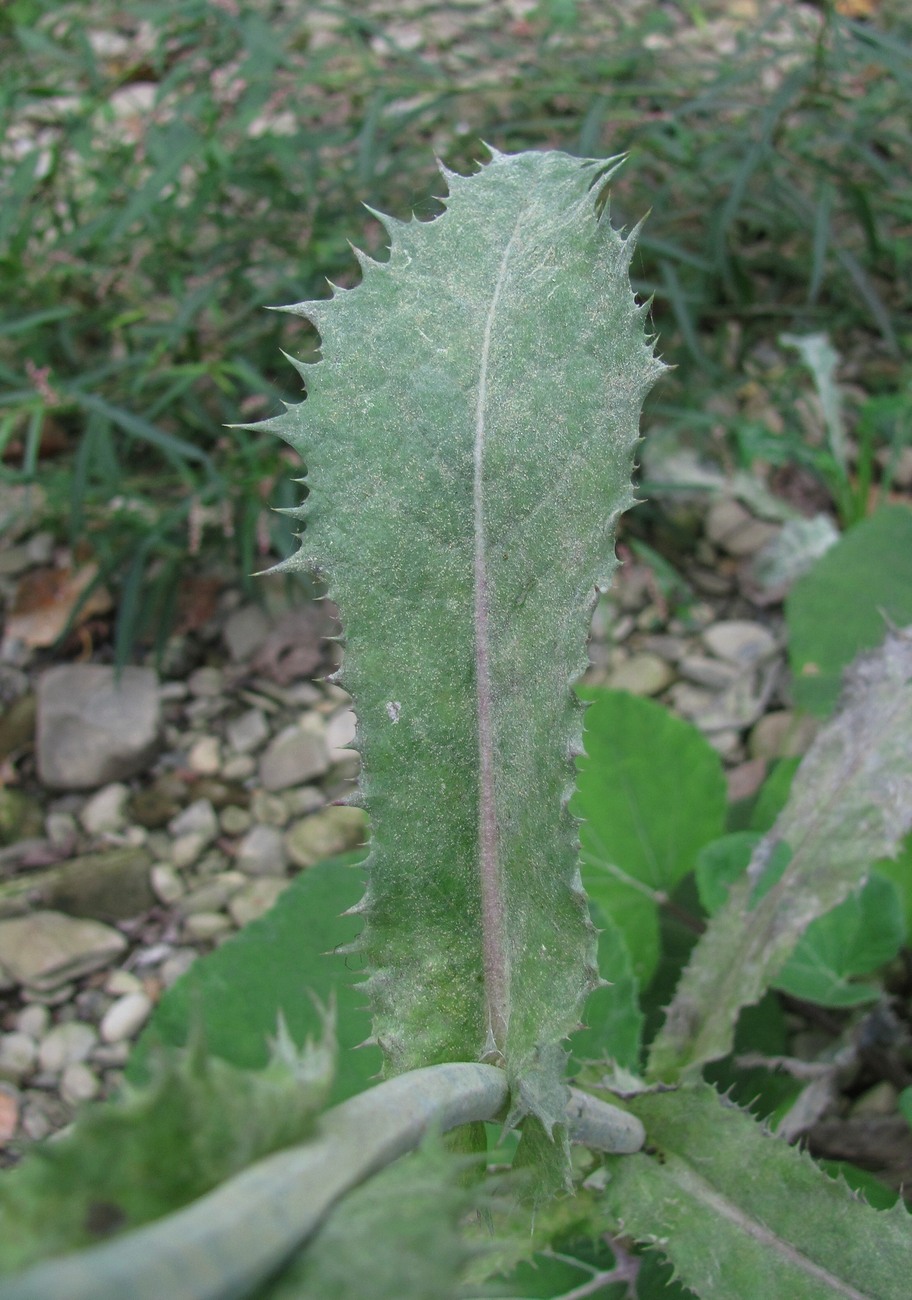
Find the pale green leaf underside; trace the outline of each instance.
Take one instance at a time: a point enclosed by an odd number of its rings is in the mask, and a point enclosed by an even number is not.
[[[805,1154],[764,1133],[751,1117],[727,1103],[706,1085],[676,1091],[645,1094],[628,1103],[646,1126],[648,1143],[662,1156],[611,1157],[606,1199],[614,1230],[657,1244],[673,1263],[678,1277],[705,1300],[729,1300],[733,1297],[786,1297],[790,1300],[903,1300],[908,1296],[912,1254],[912,1221],[901,1201],[891,1212],[878,1212],[857,1199],[844,1183],[831,1180]]]
[[[569,686],[585,666],[585,642],[595,591],[612,574],[614,521],[631,502],[630,477],[641,399],[659,372],[626,276],[632,246],[599,217],[598,185],[607,165],[554,153],[499,155],[472,177],[448,174],[447,210],[431,223],[384,221],[392,239],[388,263],[361,259],[365,276],[357,289],[292,309],[314,321],[322,337],[322,361],[300,367],[308,399],[271,425],[301,453],[309,472],[305,543],[295,563],[324,571],[346,628],[342,682],[354,696],[363,766],[362,797],[373,826],[362,949],[377,1035],[393,1072],[447,1060],[506,1060],[519,1110],[531,1110],[549,1127],[561,1110],[558,1043],[573,1026],[594,979],[595,944],[579,883],[575,823],[566,808],[582,721]]]
[[[811,922],[831,910],[865,879],[876,859],[895,856],[912,819],[912,629],[889,633],[881,649],[858,658],[849,672],[841,710],[820,732],[795,775],[788,801],[770,833],[758,844],[744,877],[733,885],[725,906],[715,915],[694,950],[650,1054],[650,1077],[670,1079],[730,1051],[739,1009],[757,1001],[782,968]],[[763,893],[780,843],[792,849],[789,864],[773,886]]]

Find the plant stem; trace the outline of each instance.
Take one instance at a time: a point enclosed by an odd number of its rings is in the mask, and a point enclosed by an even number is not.
[[[500,1119],[509,1100],[506,1074],[493,1066],[451,1062],[402,1074],[350,1099],[323,1115],[315,1139],[263,1159],[185,1208],[106,1243],[40,1264],[0,1284],[0,1300],[160,1300],[243,1300],[311,1237],[337,1201],[348,1191],[420,1143],[430,1130],[445,1131],[463,1124]],[[566,1117],[572,1134],[592,1147],[630,1153],[643,1145],[643,1128],[636,1117],[574,1089]]]

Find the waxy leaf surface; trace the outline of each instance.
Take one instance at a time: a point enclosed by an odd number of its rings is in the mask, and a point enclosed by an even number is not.
[[[612,574],[614,520],[632,501],[630,480],[641,399],[659,371],[626,275],[632,248],[601,215],[600,191],[607,164],[551,153],[500,154],[471,177],[448,174],[447,210],[431,223],[384,221],[391,240],[389,260],[381,265],[362,255],[363,281],[356,289],[291,309],[313,321],[322,337],[322,361],[300,367],[308,399],[270,425],[304,457],[309,491],[303,548],[293,563],[323,572],[346,629],[341,682],[354,696],[362,765],[361,795],[373,827],[361,942],[377,1037],[392,1073],[447,1060],[504,1062],[512,1080],[515,1116],[533,1113],[549,1131],[562,1112],[560,1043],[578,1020],[583,1000],[596,981],[595,942],[577,871],[576,825],[567,809],[582,713],[569,688],[586,664],[585,639],[597,589]]]

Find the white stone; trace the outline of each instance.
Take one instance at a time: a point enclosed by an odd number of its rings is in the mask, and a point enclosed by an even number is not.
[[[100,1081],[91,1069],[83,1062],[74,1062],[65,1067],[61,1076],[60,1085],[60,1093],[64,1101],[73,1107],[96,1098],[100,1090]]]
[[[113,1003],[102,1019],[100,1026],[101,1037],[105,1043],[114,1043],[131,1038],[147,1020],[153,1008],[153,1004],[148,995],[142,992],[128,993]]]
[[[326,773],[331,765],[325,737],[312,728],[299,725],[285,728],[275,736],[260,758],[259,772],[262,785],[267,791],[276,792],[306,783]]]
[[[234,804],[230,804],[222,809],[219,815],[219,821],[221,829],[226,835],[238,835],[243,834],[250,829],[252,820],[251,815],[246,809]]]
[[[94,1027],[80,1021],[70,1021],[55,1026],[50,1030],[42,1041],[39,1048],[39,1063],[42,1070],[51,1073],[59,1073],[67,1065],[73,1062],[86,1060],[98,1040],[98,1034]]]
[[[194,772],[200,775],[217,775],[222,765],[222,760],[220,743],[217,737],[208,735],[200,738],[191,746],[187,756],[188,767]]]
[[[196,950],[191,948],[177,948],[168,956],[162,964],[159,973],[160,978],[165,988],[169,988],[188,971],[198,957]]]
[[[80,821],[87,834],[95,835],[118,830],[124,826],[127,820],[126,807],[130,794],[129,788],[121,783],[112,783],[99,790],[87,801],[80,814]]]
[[[50,812],[45,819],[45,833],[49,841],[56,847],[61,847],[69,845],[75,840],[78,830],[76,820],[71,814],[62,812]]]

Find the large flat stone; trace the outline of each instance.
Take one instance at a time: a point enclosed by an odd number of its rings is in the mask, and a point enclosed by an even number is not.
[[[147,767],[158,750],[161,719],[157,675],[149,668],[125,667],[118,676],[113,666],[77,664],[54,667],[44,673],[39,683],[36,744],[39,776],[45,786],[58,789],[91,789],[135,775]]]
[[[38,991],[51,990],[70,980],[111,963],[128,947],[125,937],[110,927],[93,920],[72,918],[53,911],[39,911],[28,916],[0,921],[0,967],[17,983],[26,985]]]

